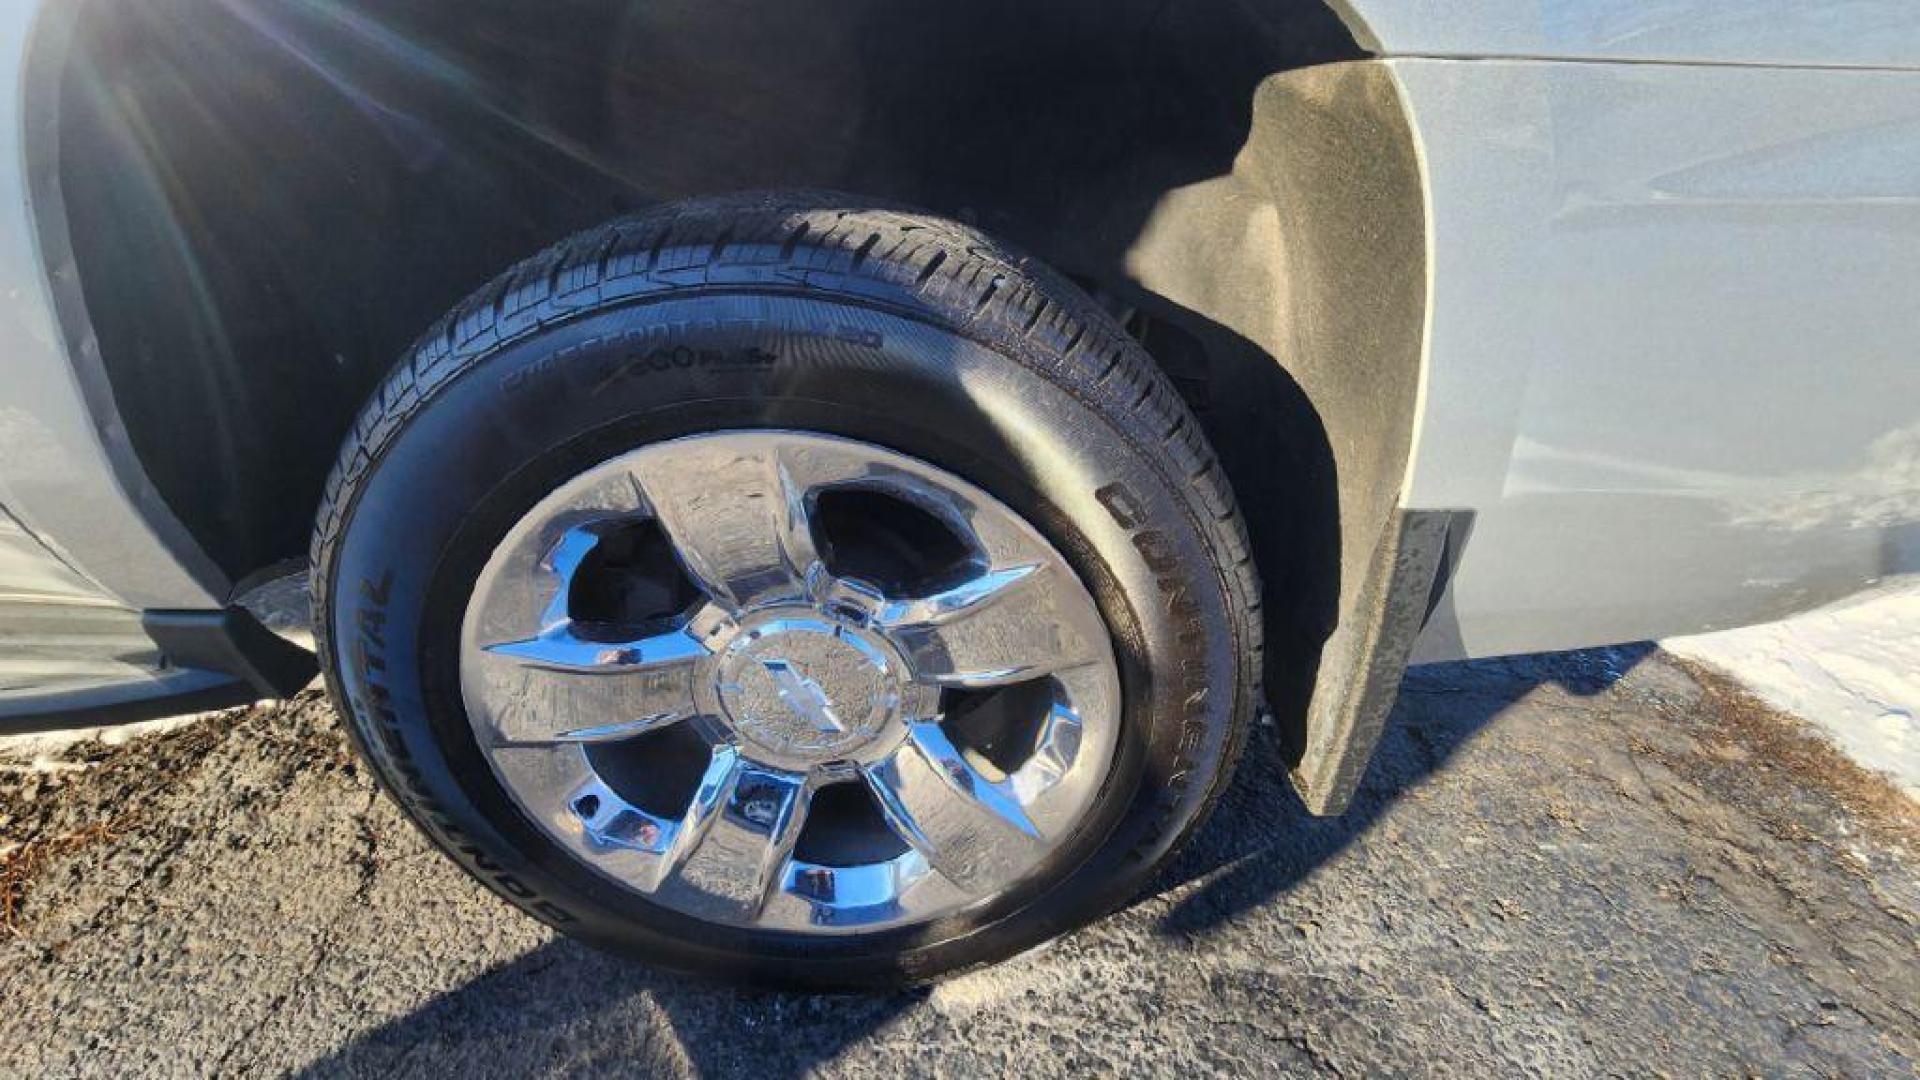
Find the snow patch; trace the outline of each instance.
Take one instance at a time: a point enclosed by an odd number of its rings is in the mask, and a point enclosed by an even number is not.
[[[1828,736],[1852,761],[1887,775],[1909,796],[1920,802],[1920,581],[1910,578],[1835,606],[1777,623],[1662,642],[1671,653],[1711,664],[1735,677],[1768,704],[1805,719]]]

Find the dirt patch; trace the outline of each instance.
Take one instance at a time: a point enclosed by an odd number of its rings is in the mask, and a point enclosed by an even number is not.
[[[285,786],[297,775],[312,770],[353,774],[361,767],[337,729],[330,706],[317,690],[293,700],[212,714],[191,725],[118,743],[87,739],[26,760],[0,758],[0,933],[19,936],[29,915],[34,892],[50,874],[69,869],[92,848],[139,836],[149,840],[165,823],[155,819],[152,809],[189,783],[206,762],[230,740],[244,740],[255,746],[265,766],[259,779],[268,786]]]
[[[138,824],[140,809],[176,767],[191,767],[235,725],[237,714],[220,714],[199,725],[129,744],[115,745],[92,741],[75,743],[30,761],[13,761],[0,766],[0,836],[5,836],[5,854],[0,856],[0,925],[8,935],[18,935],[30,891],[49,868],[100,843],[109,843],[128,834]]]

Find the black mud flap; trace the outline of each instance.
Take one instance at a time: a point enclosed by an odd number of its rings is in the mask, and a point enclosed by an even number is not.
[[[1414,644],[1436,603],[1444,572],[1472,520],[1466,511],[1397,509],[1391,515],[1357,594],[1322,650],[1305,726],[1306,740],[1291,774],[1295,786],[1311,813],[1331,816],[1344,811],[1356,792],[1394,704]]]

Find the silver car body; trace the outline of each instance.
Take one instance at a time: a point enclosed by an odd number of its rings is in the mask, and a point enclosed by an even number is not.
[[[1819,605],[1920,565],[1920,16],[1905,0],[1558,0],[1347,0],[1344,14],[1395,85],[1419,149],[1426,214],[1426,313],[1417,415],[1402,508],[1471,513],[1447,586],[1412,651],[1416,662],[1572,647],[1740,625]],[[52,95],[42,92],[61,46],[57,3],[10,0],[0,6],[0,140],[12,155],[0,173],[0,335],[0,658],[19,647],[19,611],[197,609],[228,603],[235,584],[200,553],[147,481],[118,421],[54,205],[33,205],[28,178],[44,161]],[[118,627],[93,644],[114,663],[87,676],[111,683],[131,669],[171,678]],[[25,660],[0,683],[0,694],[35,691]]]

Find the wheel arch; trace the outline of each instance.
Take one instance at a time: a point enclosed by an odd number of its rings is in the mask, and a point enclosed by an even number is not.
[[[74,332],[95,335],[127,443],[196,545],[236,582],[300,555],[326,473],[355,411],[415,335],[469,291],[523,254],[630,208],[733,189],[821,187],[923,206],[1012,241],[1142,317],[1148,347],[1195,401],[1249,514],[1268,588],[1269,678],[1298,778],[1315,809],[1337,809],[1358,779],[1346,697],[1377,658],[1365,649],[1367,584],[1392,533],[1417,392],[1425,265],[1416,152],[1387,69],[1369,61],[1349,10],[1317,0],[1168,5],[1152,0],[1058,7],[853,3],[826,14],[757,6],[577,0],[564,21],[510,0],[454,7],[375,0],[320,6],[265,0],[92,0],[74,9],[58,74],[59,124],[48,133],[64,221],[42,222],[69,240],[92,323]]]

